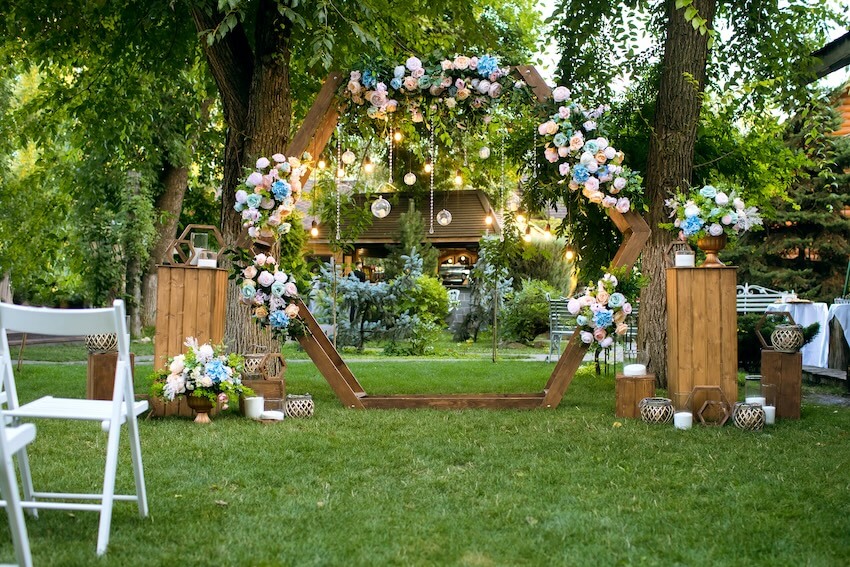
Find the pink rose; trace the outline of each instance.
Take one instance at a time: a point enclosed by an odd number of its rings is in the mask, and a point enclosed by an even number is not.
[[[288,304],[284,311],[286,315],[291,318],[297,317],[299,313],[299,309],[298,305],[294,304]]]
[[[404,77],[403,84],[404,88],[409,91],[414,91],[418,89],[418,82],[416,78],[411,76]]]
[[[545,158],[551,163],[554,163],[558,161],[558,153],[556,149],[552,146],[545,148],[544,153]]]
[[[489,96],[492,98],[497,98],[501,95],[502,91],[502,85],[498,83],[491,83],[489,90]]]
[[[361,75],[360,71],[355,70],[350,72],[350,80],[353,81],[359,81],[361,77]]]
[[[254,187],[260,185],[262,182],[263,177],[261,173],[257,172],[252,172],[248,177],[245,182],[247,186]]]
[[[571,315],[577,315],[581,308],[581,304],[579,300],[574,298],[572,298],[568,301],[567,308]]]
[[[568,118],[570,114],[570,110],[569,107],[564,106],[560,106],[558,110],[558,113],[560,118],[564,119]]]
[[[584,145],[584,140],[582,135],[577,134],[570,137],[570,150],[575,151],[581,149]]]
[[[452,61],[448,60],[442,60],[441,63],[441,67],[443,71],[453,70],[453,65]]]
[[[625,197],[622,197],[617,200],[615,207],[617,211],[621,213],[625,213],[629,211],[630,207],[630,203],[629,199]]]
[[[623,304],[622,308],[622,312],[628,315],[632,313],[632,307],[630,303],[627,302]]]
[[[469,63],[469,69],[473,70],[477,69],[478,62],[478,58],[474,56],[470,58]]]
[[[359,94],[362,90],[362,86],[359,82],[355,81],[349,81],[347,85],[347,91],[353,95]]]
[[[614,179],[613,186],[618,190],[620,190],[624,189],[627,183],[626,179],[621,177],[618,177]]]
[[[421,60],[414,56],[412,56],[406,60],[405,65],[411,72],[422,68],[422,64]]]
[[[284,295],[290,297],[294,297],[298,295],[298,291],[296,285],[292,282],[290,282],[285,285]]]
[[[263,270],[259,275],[257,279],[260,286],[266,287],[271,286],[274,282],[274,276],[270,272]]]
[[[252,279],[256,276],[257,272],[257,271],[256,267],[252,266],[248,266],[243,270],[243,274],[246,279]]]
[[[413,77],[418,79],[424,76],[425,72],[424,68],[419,68],[411,72],[411,74]]]
[[[449,88],[452,84],[452,79],[451,77],[447,77],[443,76],[445,77],[441,77],[441,81],[440,86],[444,88]]]
[[[585,182],[585,188],[592,192],[597,192],[599,188],[599,182],[597,178],[593,177],[589,177]]]
[[[614,342],[613,338],[609,336],[598,342],[599,343],[601,348],[606,349],[610,347]]]
[[[488,94],[491,85],[490,81],[486,80],[481,80],[478,84],[477,89],[479,93],[484,94]]]
[[[586,344],[590,344],[593,340],[593,336],[594,335],[589,332],[585,331],[580,331],[580,335],[582,342]]]
[[[559,165],[559,173],[560,175],[565,177],[569,175],[570,173],[570,168],[569,163],[565,162]]]
[[[617,198],[611,196],[607,196],[605,197],[604,197],[601,203],[604,208],[610,208],[615,206],[617,202]]]
[[[603,305],[607,305],[607,303],[610,297],[609,293],[605,291],[598,291],[596,295],[596,298],[599,303]]]
[[[607,331],[603,328],[599,327],[593,330],[593,338],[597,340],[598,341],[602,341],[607,335]]]
[[[570,96],[570,90],[563,86],[557,86],[552,92],[552,96],[555,103],[566,101]]]
[[[265,261],[267,256],[264,254],[260,253],[260,254],[255,255],[254,260],[255,264],[259,266],[265,265]]]
[[[558,148],[558,155],[561,157],[567,157],[569,154],[569,147],[567,146],[562,146]]]
[[[460,70],[464,70],[468,68],[470,61],[469,57],[463,56],[457,56],[454,61],[454,68]]]

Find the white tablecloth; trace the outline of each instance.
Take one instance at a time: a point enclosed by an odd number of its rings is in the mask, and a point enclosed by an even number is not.
[[[803,366],[827,367],[829,338],[828,317],[828,309],[826,303],[781,303],[768,306],[767,312],[789,312],[796,323],[805,327],[815,322],[820,323],[820,330],[813,340],[802,349],[803,361]]]
[[[850,345],[850,304],[834,304],[829,307],[827,321],[830,323],[833,318],[837,318],[844,332],[845,338]]]

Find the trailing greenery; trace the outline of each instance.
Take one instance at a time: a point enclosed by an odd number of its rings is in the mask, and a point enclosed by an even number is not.
[[[612,377],[595,377],[588,366],[578,372],[558,409],[529,411],[350,410],[343,408],[312,364],[289,364],[287,391],[314,394],[316,415],[308,420],[287,419],[274,425],[252,422],[231,413],[214,417],[210,425],[198,428],[187,418],[141,419],[140,426],[151,518],[140,519],[133,503],[116,503],[109,550],[101,559],[95,557],[97,514],[42,511],[37,519],[26,516],[35,565],[127,565],[208,564],[213,553],[218,564],[239,566],[295,564],[518,565],[672,564],[691,565],[761,564],[778,552],[788,564],[839,565],[850,555],[848,495],[835,484],[850,464],[845,438],[850,425],[850,407],[814,405],[804,398],[801,420],[783,421],[762,432],[745,432],[732,427],[698,427],[686,432],[614,417],[614,386]],[[552,370],[552,364],[521,362],[383,362],[351,363],[352,370],[369,393],[540,391]],[[104,432],[88,423],[42,421],[29,457],[36,486],[41,490],[91,490],[91,480],[101,477]],[[47,380],[57,395],[84,395],[86,367],[25,365],[19,376],[25,400],[42,394]],[[126,450],[121,454],[117,489],[129,490],[133,483]],[[187,533],[207,533],[215,523],[217,538],[199,546],[187,541]],[[0,558],[13,558],[10,537],[0,538]],[[647,490],[647,478],[665,479]],[[351,538],[351,526],[358,526],[358,537]]]

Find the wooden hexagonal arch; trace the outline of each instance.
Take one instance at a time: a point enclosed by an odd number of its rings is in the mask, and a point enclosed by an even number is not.
[[[477,408],[513,408],[517,409],[554,408],[559,405],[589,347],[580,341],[579,334],[574,334],[541,392],[510,394],[412,394],[370,396],[364,390],[306,306],[299,300],[300,316],[309,332],[298,340],[342,403],[349,408],[429,408],[448,409]],[[286,155],[300,155],[306,151],[316,156],[323,151],[330,139],[338,120],[339,110],[334,97],[345,77],[341,72],[332,72],[326,79],[302,125],[285,151]],[[637,212],[620,213],[611,207],[606,212],[623,235],[623,241],[612,262],[615,267],[631,267],[637,260],[650,235],[650,227]],[[551,97],[551,90],[533,66],[517,66],[512,70],[527,83],[539,101],[543,102]]]

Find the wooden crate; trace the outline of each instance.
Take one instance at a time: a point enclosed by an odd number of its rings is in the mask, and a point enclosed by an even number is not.
[[[156,330],[154,345],[154,368],[163,368],[168,358],[185,352],[184,342],[187,337],[193,336],[201,343],[209,341],[215,344],[223,342],[226,311],[226,297],[228,281],[228,271],[224,269],[203,268],[182,265],[168,266],[158,266],[158,276]]]
[[[776,391],[776,418],[799,419],[801,410],[802,378],[802,352],[786,353],[769,350],[762,350],[761,361],[761,367],[762,383],[775,385]]]
[[[86,390],[86,398],[93,400],[112,400],[115,374],[118,357],[118,352],[109,352],[105,353],[89,353],[88,360]],[[130,355],[131,371],[134,375],[134,368],[135,356],[132,352]]]
[[[731,403],[738,399],[737,371],[738,367],[737,346],[736,281],[736,268],[732,267],[716,268],[668,268],[666,272],[666,283],[668,310],[667,334],[668,346],[668,390],[672,396],[689,393],[697,386],[719,386],[727,400]],[[696,408],[704,403],[705,399],[693,399]]]
[[[641,416],[638,408],[638,404],[643,398],[655,396],[655,374],[648,374],[640,376],[627,376],[620,373],[616,374],[615,389],[615,413],[616,417],[637,418]]]
[[[278,399],[282,402],[285,398],[286,391],[285,384],[285,379],[281,379],[253,380],[243,380],[241,384],[254,390],[255,395],[264,397],[266,400],[266,405],[265,409],[269,409],[282,410],[282,407],[270,407],[269,400],[274,399]],[[244,406],[240,397],[240,411],[244,416]]]

